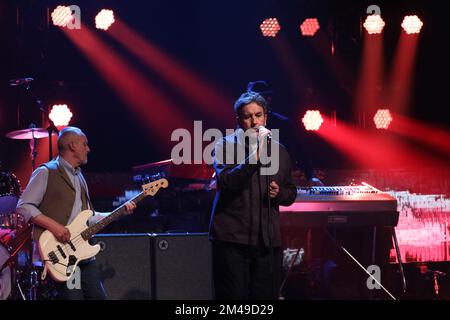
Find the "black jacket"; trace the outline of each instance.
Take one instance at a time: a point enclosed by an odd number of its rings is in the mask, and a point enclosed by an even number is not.
[[[281,246],[279,215],[278,205],[288,206],[293,203],[296,197],[296,187],[291,178],[292,169],[290,156],[282,145],[278,143],[279,153],[279,167],[276,174],[268,176],[268,182],[275,181],[281,188],[276,198],[271,198],[270,218],[273,222],[269,225],[269,216],[267,208],[267,175],[260,175],[261,164],[248,164],[248,157],[243,161],[230,163],[221,163],[216,156],[219,149],[235,148],[241,142],[235,133],[226,137],[215,145],[214,167],[216,172],[217,190],[213,205],[210,226],[210,239],[248,245]],[[271,241],[269,234],[273,235]]]

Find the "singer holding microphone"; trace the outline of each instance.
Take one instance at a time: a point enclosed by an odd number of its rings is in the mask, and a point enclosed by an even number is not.
[[[285,148],[274,139],[270,139],[271,132],[265,127],[267,120],[267,101],[257,92],[245,92],[237,99],[234,106],[238,127],[236,131],[216,143],[214,151],[214,165],[217,183],[217,191],[213,205],[209,234],[213,247],[213,268],[216,299],[263,300],[271,300],[278,299],[281,280],[281,268],[282,258],[279,216],[279,205],[287,206],[293,203],[296,197],[296,188],[291,176],[291,159]],[[268,144],[277,144],[278,152],[272,155],[271,163],[278,162],[277,170],[269,175],[261,170],[268,164],[260,161],[263,151],[270,149]]]

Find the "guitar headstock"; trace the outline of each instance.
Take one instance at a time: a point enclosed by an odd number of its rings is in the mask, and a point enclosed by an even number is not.
[[[168,187],[168,183],[167,179],[163,178],[158,180],[144,184],[142,187],[144,194],[148,196],[148,195],[153,196],[157,193],[160,188],[166,188]]]

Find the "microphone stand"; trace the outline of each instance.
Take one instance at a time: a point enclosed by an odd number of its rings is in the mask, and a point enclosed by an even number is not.
[[[47,128],[48,133],[49,137],[49,160],[50,162],[53,158],[52,141],[52,134],[54,131],[57,135],[59,132],[59,131],[54,124],[54,123],[49,117],[47,111],[47,120],[49,124],[49,125]]]
[[[29,127],[30,130],[31,128],[32,137],[30,140],[29,144],[30,150],[30,154],[32,161],[32,172],[35,170],[36,166],[37,151],[36,150],[37,143],[37,139],[34,135],[34,130],[36,127],[37,126],[33,123],[31,123]]]
[[[269,231],[269,243],[270,265],[271,271],[273,275],[272,282],[272,296],[275,298],[280,298],[275,296],[279,291],[275,287],[276,279],[275,275],[277,268],[274,264],[274,231],[275,233],[271,210],[270,184],[270,178],[268,174],[266,174],[267,198],[268,225]],[[269,160],[271,156],[271,138],[270,133],[267,136],[267,145],[266,143],[267,150],[267,154]],[[266,167],[270,167],[270,163],[267,163]]]
[[[273,239],[274,237],[274,230],[271,212],[270,184],[270,178],[266,171],[265,180],[266,184],[267,200],[267,223],[269,246],[269,255],[270,261],[269,265],[270,269],[270,273],[275,274],[275,270],[273,261],[274,255]],[[271,140],[270,133],[267,137],[267,142],[265,145],[267,149],[267,159],[269,159],[271,155],[270,150],[270,146]],[[272,281],[272,296],[275,297],[275,276],[273,276]],[[265,168],[269,166],[268,162],[267,164],[264,164]],[[259,140],[258,142],[258,153],[259,151]],[[261,170],[260,173],[261,176]]]
[[[53,152],[52,135],[54,131],[58,135],[59,131],[54,124],[54,122],[50,119],[49,115],[48,108],[44,107],[42,100],[37,98],[34,94],[31,89],[30,82],[26,82],[25,85],[25,89],[30,95],[35,102],[39,109],[42,113],[43,117],[42,118],[44,123],[45,119],[49,124],[47,128],[46,128],[48,132],[49,138],[49,160],[50,162],[53,158]]]

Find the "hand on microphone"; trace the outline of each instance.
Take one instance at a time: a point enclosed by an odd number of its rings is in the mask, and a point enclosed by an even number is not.
[[[260,126],[256,128],[256,129],[258,133],[258,137],[261,141],[262,138],[269,137],[271,136],[271,131],[263,126]]]
[[[271,131],[263,126],[260,126],[255,128],[257,134],[258,146],[258,150],[257,159],[259,162],[262,151],[266,148],[268,142],[270,142],[271,136]]]

